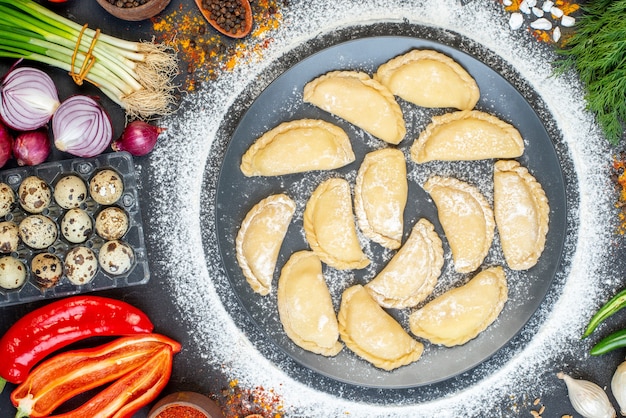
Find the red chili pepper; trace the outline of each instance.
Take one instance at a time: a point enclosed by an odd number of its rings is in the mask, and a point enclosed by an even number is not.
[[[17,321],[0,340],[0,377],[15,384],[23,382],[34,365],[51,353],[74,342],[93,336],[131,335],[152,332],[153,324],[145,313],[127,303],[113,299],[95,296],[76,296],[53,302],[29,313]]]
[[[46,417],[66,401],[76,395],[109,383],[136,369],[155,355],[165,346],[169,346],[175,354],[182,348],[178,342],[159,334],[144,334],[135,336],[123,337],[94,348],[70,351],[53,356],[36,367],[29,375],[11,394],[11,401],[18,410],[16,417]]]
[[[87,417],[110,418],[131,418],[133,414],[156,398],[166,385],[171,375],[173,356],[172,346],[168,345],[163,345],[154,356],[137,368],[119,379],[78,408],[63,414],[51,416],[51,418],[66,418]]]

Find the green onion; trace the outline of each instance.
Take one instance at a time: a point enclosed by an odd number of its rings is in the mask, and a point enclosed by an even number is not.
[[[174,87],[171,80],[178,72],[178,64],[175,53],[171,48],[165,45],[151,42],[135,42],[120,39],[83,26],[59,15],[31,0],[0,0],[0,57],[31,60],[53,66],[75,74],[80,72],[81,68],[89,58],[89,53],[93,58],[93,66],[87,71],[74,78],[78,85],[84,80],[96,86],[113,101],[125,109],[128,117],[145,119],[169,113],[174,102]]]

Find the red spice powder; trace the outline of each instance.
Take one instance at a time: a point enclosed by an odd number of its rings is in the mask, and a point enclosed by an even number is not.
[[[282,15],[279,9],[285,5],[287,0],[258,0],[250,2],[253,16],[253,26],[251,34],[242,39],[233,39],[219,33],[205,20],[193,2],[184,2],[178,9],[152,19],[153,30],[157,41],[173,46],[178,52],[181,63],[181,67],[185,72],[185,88],[189,91],[193,91],[198,83],[216,78],[223,71],[231,71],[240,63],[249,63],[262,58],[262,53],[272,42],[271,31],[279,27],[282,22]]]
[[[619,223],[617,232],[622,235],[626,232],[626,151],[614,156],[611,171],[611,179],[613,180],[618,196],[616,204],[615,202],[615,207],[619,209],[618,218],[619,216]]]
[[[201,412],[194,408],[188,406],[182,405],[175,405],[164,410],[160,412],[157,416],[157,418],[207,418],[207,415]]]

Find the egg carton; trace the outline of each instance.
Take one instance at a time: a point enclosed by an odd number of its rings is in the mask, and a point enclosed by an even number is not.
[[[16,201],[10,213],[4,217],[0,221],[12,221],[17,224],[30,214],[21,207],[17,200],[17,191],[22,181],[29,176],[37,176],[46,181],[53,193],[56,182],[65,175],[72,174],[79,176],[89,188],[89,181],[99,170],[112,169],[122,177],[124,188],[120,199],[111,205],[102,205],[93,200],[90,194],[80,207],[88,213],[92,220],[93,229],[85,242],[78,244],[71,243],[62,236],[60,224],[66,211],[52,199],[50,206],[41,213],[55,221],[58,231],[58,236],[55,242],[47,248],[38,250],[30,248],[21,241],[16,251],[9,254],[22,261],[27,270],[26,280],[23,285],[15,289],[0,288],[0,307],[91,292],[101,290],[139,285],[147,283],[150,277],[135,171],[132,156],[125,152],[105,153],[93,158],[81,158],[44,163],[36,166],[12,168],[0,171],[0,181],[10,186],[15,193]],[[65,275],[51,288],[41,288],[31,271],[31,260],[37,253],[49,252],[57,256],[63,262],[66,254],[72,247],[85,246],[92,249],[96,255],[106,241],[95,232],[95,219],[98,212],[108,206],[116,206],[127,212],[129,223],[128,230],[121,239],[132,247],[134,254],[134,263],[125,274],[116,275],[108,273],[99,266],[96,275],[87,283],[79,285],[71,283]]]

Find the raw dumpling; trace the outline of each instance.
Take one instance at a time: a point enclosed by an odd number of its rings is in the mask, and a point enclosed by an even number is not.
[[[411,332],[415,335],[426,339],[435,344],[441,344],[447,346],[461,345],[474,338],[496,320],[503,308],[508,298],[508,289],[503,267],[497,266],[482,271],[464,285],[450,290],[429,302],[423,307],[409,316],[409,324]]]
[[[462,273],[468,273],[477,269],[485,258],[491,246],[494,236],[495,222],[493,212],[488,202],[478,189],[474,186],[454,178],[433,176],[424,184],[424,188],[431,196],[437,208],[438,217],[450,246],[453,258],[455,271]]]
[[[343,292],[338,318],[339,322],[339,331],[342,339],[346,346],[356,354],[376,366],[388,371],[411,363],[420,358],[424,348],[422,343],[418,342],[407,333],[397,321],[381,308],[361,285],[354,285]]]
[[[303,222],[306,239],[312,249],[324,263],[338,269],[357,269],[366,267],[371,262],[363,252],[358,239],[352,206],[350,187],[346,180],[339,178],[330,178],[319,185],[311,196],[304,211]]]
[[[448,161],[463,160],[475,160],[497,158],[513,158],[521,156],[524,151],[524,142],[519,132],[516,128],[494,116],[480,111],[460,111],[432,117],[432,121],[416,140],[411,148],[411,157],[415,162],[420,163],[436,160]]]
[[[436,284],[443,265],[443,249],[441,240],[435,231],[433,226],[427,219],[420,219],[415,225],[408,239],[380,273],[370,282],[365,287],[373,298],[382,306],[388,308],[402,308],[415,306],[430,295]]]
[[[295,202],[285,194],[276,194],[263,199],[248,212],[242,223],[236,238],[236,257],[246,279],[254,291],[262,295],[266,295],[270,292],[272,280],[279,252],[288,228],[296,208]]]
[[[407,200],[408,188],[405,157],[401,150],[386,148],[368,153],[363,160],[356,179],[354,205],[358,224],[364,235],[385,247],[392,249],[400,248],[403,232],[403,217]]]
[[[392,93],[385,87],[365,73],[354,71],[333,71],[314,79],[305,85],[302,99],[357,126],[376,137],[391,144],[398,144],[405,136],[406,130],[402,112]]]
[[[355,157],[349,138],[345,132],[339,127],[323,120],[309,119],[302,119],[283,123],[267,132],[257,139],[243,156],[240,168],[245,176],[274,176],[316,170],[328,170],[342,167],[354,161]]]
[[[544,249],[549,223],[549,207],[547,198],[542,187],[530,173],[515,160],[502,160],[495,163],[494,172],[494,210],[495,218],[505,259],[509,267],[514,270],[522,270],[530,268],[536,264]]]
[[[286,333],[293,342],[303,349],[327,356],[333,356],[340,352],[343,346],[339,341],[338,323],[333,306],[330,293],[323,275],[321,261],[312,251],[300,251],[293,254],[282,269],[278,284],[277,301],[280,319]]]
[[[394,58],[380,66],[373,78],[384,85],[394,94],[408,101],[420,106],[430,108],[445,108],[449,107],[461,110],[470,110],[474,108],[480,97],[480,93],[477,83],[467,71],[451,58],[434,50],[414,50]]]

